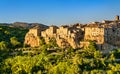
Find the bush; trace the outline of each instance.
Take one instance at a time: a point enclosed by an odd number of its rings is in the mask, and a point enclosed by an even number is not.
[[[13,46],[13,47],[17,47],[21,46],[21,44],[16,37],[12,37],[11,36],[10,41]]]
[[[8,43],[4,41],[1,41],[0,44],[0,50],[2,50],[7,49]]]

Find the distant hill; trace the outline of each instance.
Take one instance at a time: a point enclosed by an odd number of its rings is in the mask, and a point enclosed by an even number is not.
[[[30,28],[37,26],[41,26],[44,27],[42,26],[47,27],[46,25],[38,23],[30,23],[20,22],[16,22],[12,24],[12,26],[17,27]]]
[[[18,27],[27,28],[32,28],[36,26],[45,27],[49,27],[43,24],[37,23],[32,23],[20,22],[15,22],[13,23],[0,23],[0,26],[5,26],[16,27],[20,28]]]
[[[9,26],[13,24],[10,23],[0,23],[0,26]]]

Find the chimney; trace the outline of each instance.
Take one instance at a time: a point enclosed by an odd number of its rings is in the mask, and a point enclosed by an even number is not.
[[[116,22],[117,20],[118,22],[119,18],[118,14],[115,18]]]

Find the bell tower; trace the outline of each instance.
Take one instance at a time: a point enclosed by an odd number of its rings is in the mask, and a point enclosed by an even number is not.
[[[119,16],[117,15],[116,14],[115,20],[118,21],[119,20]]]

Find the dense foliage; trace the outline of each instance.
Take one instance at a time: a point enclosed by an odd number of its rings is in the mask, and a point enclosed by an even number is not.
[[[55,42],[55,39],[53,38],[50,39],[49,44],[46,44],[44,38],[40,37],[40,47],[36,47],[34,48],[28,47],[18,48],[16,47],[21,47],[20,45],[24,39],[24,33],[27,31],[23,32],[19,29],[10,28],[10,30],[8,30],[8,27],[2,27],[2,29],[0,33],[1,35],[4,38],[1,38],[0,47],[0,74],[119,74],[120,72],[120,56],[119,58],[120,53],[120,49],[111,51],[109,53],[105,54],[103,54],[101,50],[96,49],[96,46],[94,42],[90,41],[90,45],[86,48],[78,49],[74,49],[70,47],[65,49],[59,48]],[[7,30],[8,31],[10,35],[5,35],[5,40],[3,35],[2,34]],[[16,50],[8,49],[8,45],[10,45],[10,43],[13,47],[13,49],[18,49]],[[14,33],[11,32],[15,30],[18,34]],[[19,34],[19,30],[22,34],[21,33]]]
[[[23,28],[17,28],[6,26],[0,26],[0,49],[2,46],[2,49],[4,45],[4,47],[13,48],[17,46],[23,46],[24,39],[25,35],[28,30]]]
[[[50,50],[43,50],[39,48],[29,48],[32,49],[28,51],[38,50],[42,51],[41,52],[37,54],[31,53],[24,54],[23,52],[10,55],[7,51],[3,53],[1,53],[0,57],[2,60],[0,66],[0,72],[3,73],[12,74],[10,73],[17,74],[70,74],[85,73],[83,74],[90,73],[98,73],[102,74],[107,73],[107,74],[120,73],[120,64],[119,59],[116,59],[115,55],[119,53],[120,52],[115,52],[119,50],[112,51],[109,55],[103,55],[101,51],[97,50],[93,50],[93,52],[91,48],[83,49],[85,50],[80,49],[76,49],[68,48],[68,50],[72,50],[71,49],[74,51],[64,51],[63,53],[63,49],[55,49],[60,51],[50,52]],[[26,49],[28,48],[23,48]],[[4,57],[3,59],[2,57]]]

